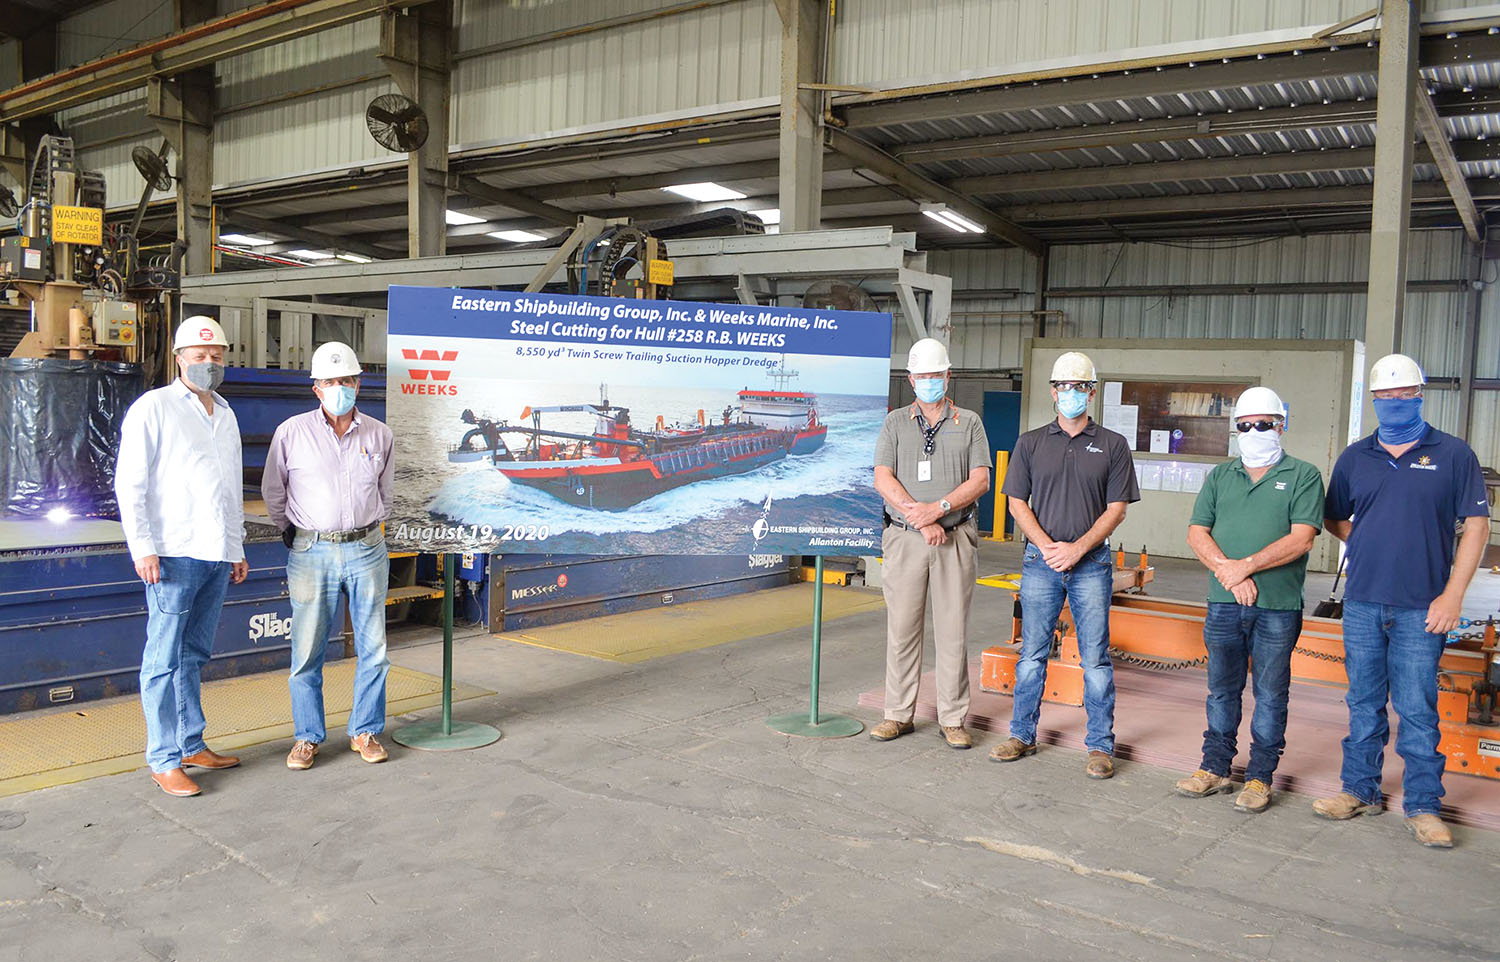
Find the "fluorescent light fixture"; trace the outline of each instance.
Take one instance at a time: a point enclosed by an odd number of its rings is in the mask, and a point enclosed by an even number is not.
[[[55,524],[60,524],[69,520],[73,516],[67,508],[59,506],[51,509],[47,512],[45,516],[48,521]]]
[[[340,259],[350,262],[363,264],[372,262],[372,258],[363,255],[348,253],[340,253],[335,256]]]
[[[249,247],[267,246],[275,242],[271,239],[258,236],[238,233],[226,233],[220,235],[219,240],[223,243],[234,245]]]
[[[547,239],[543,235],[523,230],[502,230],[500,231],[488,232],[487,236],[514,243],[523,243],[539,241]]]
[[[741,192],[710,182],[702,182],[670,186],[663,189],[697,202],[708,202],[743,199],[748,195]]]
[[[959,232],[983,233],[985,228],[947,209],[941,205],[923,205],[921,213],[953,230]]]
[[[766,225],[779,225],[781,222],[781,211],[777,208],[749,210],[748,213],[757,217]]]
[[[307,260],[322,260],[333,259],[336,255],[330,251],[300,249],[287,252],[291,256]]]
[[[447,225],[458,226],[475,224],[484,222],[485,218],[479,217],[450,209],[445,211],[445,217]]]

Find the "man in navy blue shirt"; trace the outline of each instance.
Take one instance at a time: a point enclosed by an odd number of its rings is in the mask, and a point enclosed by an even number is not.
[[[1400,718],[1395,747],[1404,760],[1403,805],[1407,828],[1423,846],[1447,848],[1452,846],[1452,834],[1439,817],[1445,756],[1438,752],[1437,671],[1446,633],[1457,627],[1463,598],[1488,541],[1488,503],[1478,458],[1467,444],[1430,426],[1421,417],[1423,372],[1412,358],[1392,353],[1373,364],[1370,380],[1378,432],[1347,447],[1333,469],[1325,502],[1325,527],[1348,546],[1348,575],[1343,618],[1350,732],[1343,742],[1342,793],[1313,803],[1317,815],[1342,821],[1381,806],[1381,768],[1389,735],[1387,697]],[[1463,533],[1455,548],[1455,529],[1461,522]]]

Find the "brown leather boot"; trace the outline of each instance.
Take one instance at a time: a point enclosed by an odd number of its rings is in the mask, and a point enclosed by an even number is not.
[[[869,734],[871,739],[879,741],[889,741],[914,731],[914,722],[899,722],[895,720],[887,719],[872,728]]]
[[[235,767],[240,764],[240,759],[235,756],[220,755],[210,749],[206,748],[199,752],[182,759],[183,768],[194,767],[206,769],[225,769]]]
[[[1112,756],[1102,751],[1090,751],[1085,771],[1088,777],[1096,779],[1107,779],[1112,778],[1115,772]]]
[[[1001,762],[1011,762],[1036,753],[1037,747],[1035,743],[1026,743],[1015,737],[1010,737],[992,749],[989,755],[990,759]]]
[[[158,773],[152,772],[151,777],[164,793],[177,797],[188,797],[198,795],[201,790],[197,784],[186,775],[181,767],[164,772]]]

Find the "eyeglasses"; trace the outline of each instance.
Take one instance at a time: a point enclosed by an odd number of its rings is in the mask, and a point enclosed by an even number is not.
[[[1095,382],[1077,381],[1055,381],[1050,383],[1057,391],[1075,391],[1088,392],[1094,390],[1095,386]]]
[[[1241,433],[1248,433],[1252,428],[1258,432],[1265,432],[1273,430],[1281,425],[1279,420],[1258,420],[1253,422],[1240,422],[1235,425],[1236,430]]]

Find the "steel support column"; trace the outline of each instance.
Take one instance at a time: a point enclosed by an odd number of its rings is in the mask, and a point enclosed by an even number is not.
[[[1400,350],[1406,289],[1407,255],[1418,70],[1418,18],[1412,0],[1381,0],[1375,163],[1365,332],[1366,356],[1369,361]],[[1365,424],[1375,424],[1366,391]]]
[[[824,92],[804,86],[820,82],[829,0],[775,0],[782,24],[781,41],[779,167],[779,201],[782,229],[791,232],[815,230],[820,227],[821,205],[823,141],[821,130]]]
[[[451,85],[452,1],[445,0],[420,6],[388,9],[381,14],[380,57],[404,94],[421,105],[428,119],[429,135],[421,148],[408,154],[408,253],[410,257],[442,256],[446,251],[446,200],[448,180],[449,115]]]
[[[214,240],[212,199],[213,151],[213,75],[211,69],[189,71],[174,78],[152,78],[148,83],[147,114],[167,140],[176,156],[176,231],[178,239],[187,245],[181,269],[184,276],[211,273]]]

